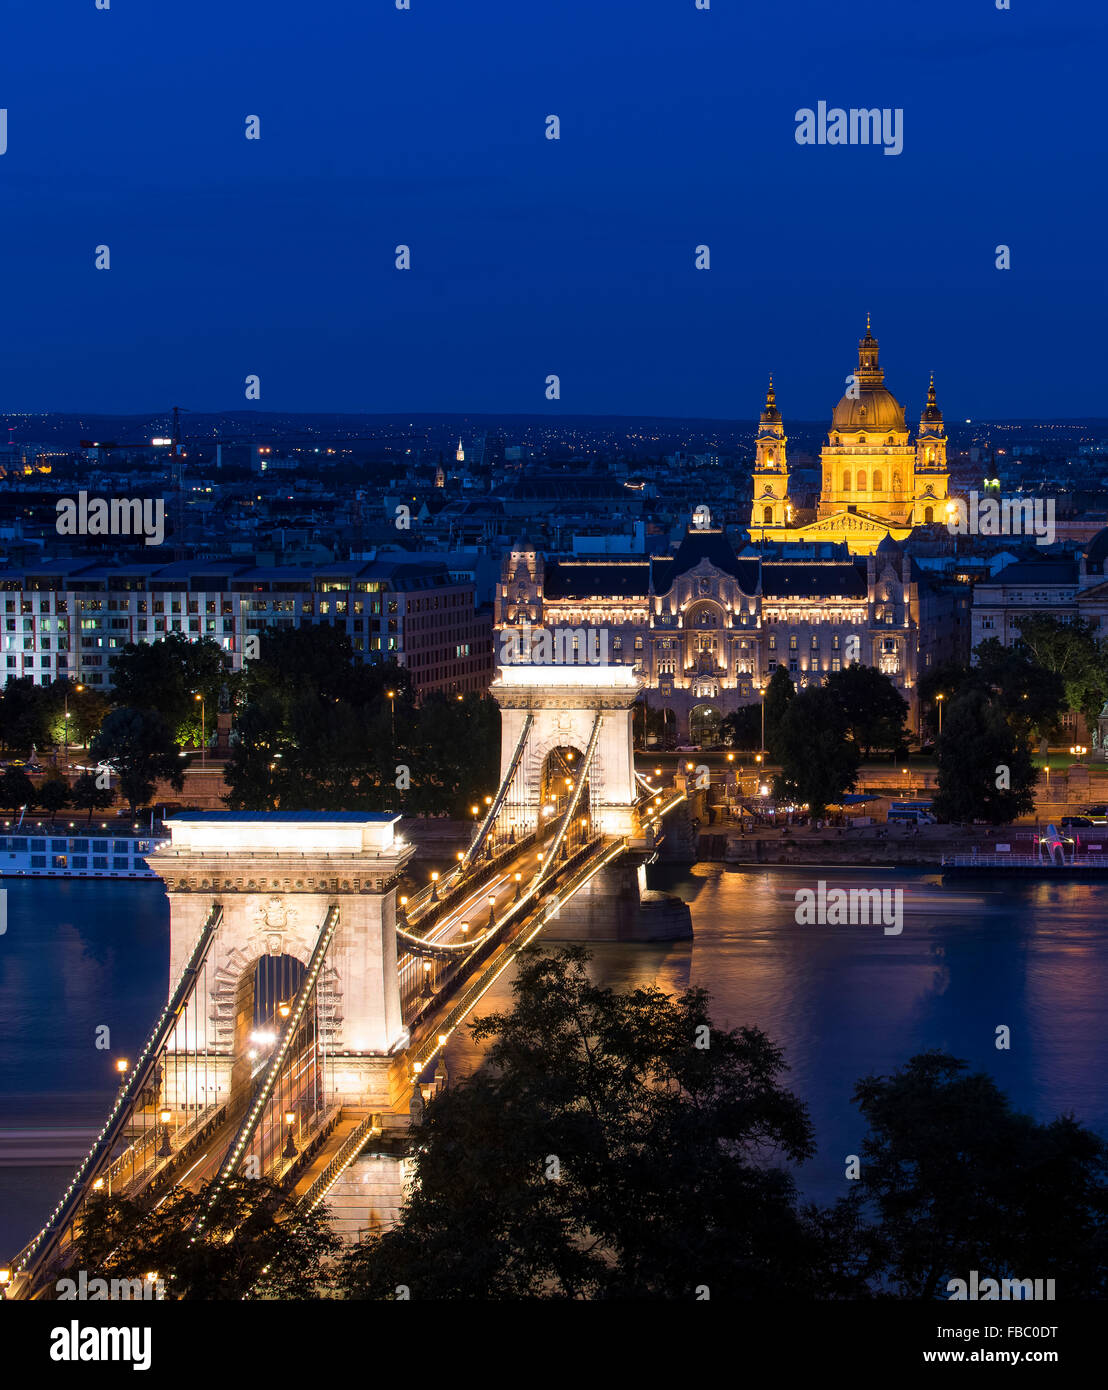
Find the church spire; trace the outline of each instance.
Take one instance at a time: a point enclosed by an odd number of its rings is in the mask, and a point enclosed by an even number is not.
[[[779,423],[781,419],[780,412],[776,405],[775,392],[772,373],[770,373],[765,404],[760,418],[761,424],[770,424]]]
[[[931,372],[926,405],[921,417],[921,431],[928,426],[938,425],[941,429],[943,421],[942,413],[937,404],[934,383],[934,372]]]

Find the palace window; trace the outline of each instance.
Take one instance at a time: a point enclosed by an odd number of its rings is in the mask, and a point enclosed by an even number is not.
[[[866,480],[867,476],[865,470],[859,470],[858,477],[858,491],[865,491],[867,484]]]
[[[883,484],[883,476],[880,470],[876,470],[874,474],[873,483],[873,487],[876,492],[882,490]]]
[[[843,475],[842,491],[847,492],[851,492],[851,474],[850,470],[846,470]]]

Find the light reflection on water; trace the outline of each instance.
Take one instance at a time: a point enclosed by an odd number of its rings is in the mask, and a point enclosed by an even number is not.
[[[810,1106],[820,1151],[801,1176],[805,1191],[824,1200],[845,1189],[842,1165],[862,1137],[850,1096],[857,1078],[868,1072],[887,1072],[923,1048],[941,1047],[992,1073],[1018,1107],[1044,1119],[1070,1109],[1087,1124],[1108,1133],[1108,1089],[1098,1083],[1108,1036],[1103,1005],[1108,978],[1104,923],[1108,887],[995,878],[943,882],[937,874],[780,868],[738,872],[707,864],[652,871],[651,886],[678,893],[691,903],[695,940],[672,945],[593,942],[595,977],[614,988],[653,983],[674,994],[695,983],[711,990],[716,1020],[725,1026],[757,1025],[782,1047],[791,1068],[787,1081]],[[134,1055],[166,995],[168,907],[161,884],[8,880],[8,931],[0,940],[0,1126],[100,1126],[113,1095],[112,1056]],[[801,927],[795,923],[795,891],[814,887],[819,876],[834,886],[903,888],[905,928],[900,936],[885,936],[880,927]],[[71,1168],[0,1168],[0,1255],[10,1255],[32,1234],[71,1176]],[[473,1069],[480,1056],[467,1035],[458,1032],[447,1047],[447,1065],[454,1078]],[[510,1006],[510,970],[480,1003],[481,1014]],[[105,1022],[113,1029],[110,1053],[94,1050],[95,1028]],[[1011,1028],[1011,1051],[995,1050],[995,1028]]]
[[[787,1083],[810,1106],[819,1152],[800,1174],[803,1191],[825,1200],[845,1190],[845,1155],[857,1152],[863,1129],[850,1099],[856,1081],[868,1072],[887,1073],[926,1048],[941,1048],[992,1074],[1016,1106],[1044,1120],[1071,1109],[1084,1123],[1108,1133],[1108,1093],[1099,1080],[1108,1032],[1103,1004],[1108,983],[1108,953],[1103,926],[1108,887],[995,878],[946,880],[935,873],[791,868],[733,871],[714,864],[652,870],[651,886],[679,894],[691,904],[695,940],[670,946],[591,942],[597,981],[618,988],[654,983],[671,994],[696,984],[713,995],[713,1016],[723,1026],[758,1025],[782,1048],[790,1068]],[[818,877],[833,887],[902,888],[905,922],[901,935],[885,935],[880,926],[799,926],[795,920],[796,890],[815,888]],[[446,1052],[451,1076],[467,1073],[479,1062],[473,1041],[456,1033]],[[479,1006],[483,1013],[510,1006],[510,971]],[[1011,1050],[998,1052],[994,1042],[1000,1024],[1011,1029]]]

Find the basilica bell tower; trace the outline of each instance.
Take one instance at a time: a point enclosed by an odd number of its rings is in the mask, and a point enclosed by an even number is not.
[[[765,533],[784,529],[791,525],[792,508],[788,495],[788,471],[786,451],[787,442],[771,376],[756,438],[756,457],[753,475],[753,496],[750,528],[752,540],[769,538]]]

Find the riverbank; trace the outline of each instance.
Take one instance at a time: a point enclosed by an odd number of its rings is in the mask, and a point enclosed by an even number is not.
[[[917,827],[893,824],[859,827],[814,829],[809,827],[765,828],[745,832],[736,825],[725,823],[699,832],[696,842],[696,861],[739,866],[809,864],[852,866],[867,865],[893,865],[924,868],[939,866],[953,857],[1034,854],[1034,825],[1003,828],[935,826]],[[1108,826],[1095,842],[1108,859]]]

